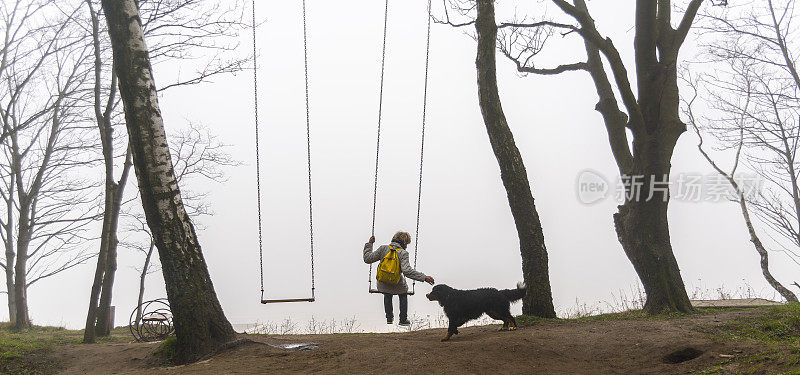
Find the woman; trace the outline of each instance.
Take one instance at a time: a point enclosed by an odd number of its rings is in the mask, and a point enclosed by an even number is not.
[[[410,326],[407,315],[408,307],[408,286],[405,279],[407,277],[417,281],[426,282],[432,285],[434,284],[434,279],[412,268],[409,261],[409,255],[406,247],[411,241],[410,235],[406,232],[399,231],[392,237],[392,244],[397,250],[402,275],[399,282],[395,285],[377,281],[377,287],[378,291],[384,294],[384,306],[387,320],[387,324],[393,324],[393,316],[392,295],[398,295],[400,304],[399,325],[404,326]],[[375,241],[375,237],[371,236],[369,240],[364,246],[363,255],[363,259],[365,263],[373,263],[381,260],[390,250],[390,245],[383,245],[373,252],[373,245]]]

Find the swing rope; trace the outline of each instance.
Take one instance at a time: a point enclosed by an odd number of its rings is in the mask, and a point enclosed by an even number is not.
[[[382,116],[382,110],[384,86],[385,67],[386,47],[388,24],[388,20],[389,0],[385,0],[385,5],[382,56],[381,65],[380,84],[379,99],[377,125],[376,155],[373,199],[372,222],[371,233],[374,237],[375,231],[377,198],[378,186],[379,158],[380,160],[380,147]]]
[[[256,20],[255,0],[252,0],[252,25],[253,53],[253,76],[254,98],[255,141],[256,161],[256,172],[257,194],[258,231],[259,251],[261,291],[261,300],[264,300],[264,281],[263,258],[263,244],[262,221],[261,189],[260,178],[260,167],[259,136],[258,79],[257,56]]]
[[[306,112],[307,158],[308,186],[309,224],[310,252],[311,272],[311,300],[315,300],[315,282],[314,251],[313,209],[312,188],[312,175],[311,152],[310,108],[309,91],[308,56],[307,18],[306,5],[306,0],[302,0],[303,27],[304,59],[305,107]]]
[[[252,29],[253,51],[253,64],[255,127],[256,171],[257,193],[258,228],[261,295],[261,303],[284,302],[315,302],[314,236],[313,227],[313,207],[311,161],[310,103],[309,92],[308,55],[306,1],[302,1],[304,61],[305,99],[306,120],[308,189],[309,221],[310,247],[311,275],[311,298],[280,299],[264,300],[263,238],[260,169],[258,98],[258,76],[257,53],[256,24],[257,23],[255,5],[256,0],[252,0]]]
[[[428,13],[426,44],[425,71],[424,79],[423,98],[421,136],[418,193],[414,247],[414,267],[416,270],[418,257],[419,241],[419,233],[421,214],[422,183],[423,179],[424,153],[426,121],[427,101],[429,74],[430,39],[431,33],[431,0],[429,0],[427,9]],[[378,186],[378,171],[380,151],[380,141],[383,97],[387,33],[389,0],[386,0],[384,19],[384,27],[379,100],[377,128],[376,157],[373,201],[372,224],[372,234],[374,237],[375,232],[376,210]],[[369,271],[369,291],[372,293],[378,292],[372,286],[372,267],[370,264]],[[413,295],[415,291],[416,279],[412,283],[412,289],[408,294]]]
[[[384,89],[385,64],[388,23],[389,0],[385,0],[383,39],[382,56],[381,65],[380,84],[378,110],[377,129],[376,152],[374,181],[373,202],[371,235],[375,236],[376,211],[377,203],[378,183],[380,152],[380,147],[382,116],[383,93]],[[368,279],[370,292],[372,292],[372,267],[370,264],[369,269],[369,275]]]
[[[418,196],[414,248],[414,270],[417,266],[419,242],[419,234],[421,211],[422,186],[425,138],[427,101],[429,73],[430,40],[431,30],[431,0],[428,0],[428,17],[427,26],[426,49],[425,70],[423,94],[423,101],[421,127],[420,163],[419,170]],[[412,289],[411,294],[414,294],[415,290],[416,280],[412,281]]]

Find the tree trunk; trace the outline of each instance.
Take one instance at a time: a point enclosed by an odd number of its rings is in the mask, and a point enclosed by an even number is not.
[[[108,321],[115,275],[117,267],[117,249],[118,243],[117,232],[123,194],[131,166],[130,151],[127,152],[121,176],[118,182],[114,182],[114,144],[113,129],[111,120],[113,108],[116,101],[116,91],[117,81],[116,76],[112,72],[108,96],[104,108],[102,97],[103,70],[104,62],[101,55],[100,28],[98,15],[93,6],[92,0],[85,0],[90,13],[92,24],[92,36],[94,51],[94,102],[95,118],[98,127],[102,148],[105,171],[105,199],[104,222],[101,234],[101,244],[92,292],[90,299],[90,310],[87,316],[87,325],[85,329],[84,343],[94,342],[94,335],[101,336],[106,336],[110,334]]]
[[[650,202],[627,202],[619,208],[619,212],[614,215],[614,219],[619,240],[626,254],[633,265],[643,285],[647,296],[644,311],[651,314],[656,314],[669,311],[691,312],[693,309],[687,295],[677,262],[671,247],[667,217],[667,202],[654,201]]]
[[[101,241],[97,264],[90,296],[90,302],[84,332],[83,343],[94,343],[97,332],[95,328],[99,312],[98,302],[100,298],[105,270],[106,270],[107,255],[109,246],[108,244],[109,238],[106,234],[109,232],[111,224],[111,217],[105,213],[101,233]],[[113,206],[110,200],[113,200],[114,194],[110,194],[110,190],[115,190],[115,186],[106,181],[105,202],[104,209],[106,213],[110,212]]]
[[[654,49],[651,57],[646,51],[647,38],[637,39],[637,71],[639,90],[639,105],[641,109],[641,121],[631,123],[633,137],[633,163],[628,175],[627,194],[625,202],[614,216],[615,225],[619,240],[627,256],[634,266],[647,295],[644,311],[654,314],[670,311],[690,312],[694,310],[689,300],[671,244],[668,221],[669,179],[672,155],[679,136],[686,130],[686,126],[680,121],[676,66],[677,50],[662,49],[661,61],[656,61]]]
[[[120,94],[123,102],[131,149],[145,215],[158,249],[169,302],[172,310],[177,341],[177,360],[184,363],[197,360],[235,337],[235,332],[226,317],[216,296],[194,228],[184,208],[172,165],[146,45],[144,41],[141,22],[135,0],[103,0],[102,4],[105,12],[112,44],[115,70],[119,81]]]
[[[667,217],[669,198],[669,178],[671,158],[678,139],[687,127],[679,119],[679,95],[677,81],[678,52],[694,20],[702,0],[692,0],[688,5],[678,28],[674,29],[670,23],[672,9],[670,1],[636,0],[634,45],[637,89],[632,89],[624,62],[610,38],[603,37],[597,30],[584,0],[573,0],[573,7],[564,0],[552,0],[556,5],[580,24],[579,34],[583,37],[588,58],[587,68],[593,80],[600,100],[595,108],[602,114],[607,130],[610,146],[625,186],[626,198],[613,218],[619,241],[638,275],[648,297],[643,310],[649,313],[672,311],[693,312],[672,248]],[[607,76],[600,52],[604,55],[613,75],[619,95],[627,111],[627,115],[621,112]],[[627,136],[628,129],[633,138],[633,153],[629,148]]]
[[[13,267],[7,267],[6,272],[7,296],[8,307],[9,315],[9,322],[14,324],[16,320],[16,313],[14,287],[13,278],[14,274],[13,271]],[[13,264],[12,262],[7,264]]]
[[[15,315],[14,328],[18,330],[31,328],[31,324],[28,313],[26,280],[27,256],[31,235],[30,230],[28,212],[21,207],[29,207],[23,199],[20,199],[19,236],[17,242],[17,258],[14,266],[15,276],[14,284],[15,310]]]
[[[150,248],[147,253],[140,277],[140,281],[138,299],[136,318],[137,323],[141,319],[142,315],[142,308],[143,298],[145,290],[145,282],[154,248],[155,245],[151,238]]]
[[[736,189],[739,196],[740,209],[741,209],[745,222],[747,228],[751,238],[751,241],[759,255],[762,273],[768,283],[788,302],[798,302],[797,296],[791,291],[774,278],[769,269],[769,259],[768,252],[761,241],[756,232],[752,223],[746,203],[744,195],[731,177],[729,179]]]
[[[129,167],[128,163],[124,168],[122,177],[119,184],[114,184],[114,189],[106,192],[112,194],[111,209],[104,214],[109,217],[110,221],[108,232],[103,234],[106,239],[107,248],[106,255],[105,269],[103,273],[102,286],[97,319],[95,330],[97,336],[108,336],[110,333],[110,328],[108,324],[109,314],[112,299],[112,295],[115,273],[117,269],[117,249],[118,245],[117,230],[122,201],[122,197]]]
[[[529,291],[523,299],[523,314],[551,318],[556,316],[554,309],[548,269],[548,257],[541,225],[532,194],[523,160],[515,142],[502,108],[498,90],[496,75],[496,45],[497,29],[494,12],[493,0],[478,0],[478,16],[475,24],[478,35],[478,47],[476,60],[480,107],[492,147],[500,168],[502,180],[506,190],[512,214],[514,218],[519,238],[522,261],[523,277]]]
[[[117,264],[116,260],[117,256],[116,231],[110,235],[114,236],[111,244],[110,242],[107,254],[106,269],[103,275],[103,280],[101,294],[98,309],[98,315],[95,330],[97,336],[106,336],[110,335],[109,318],[110,307],[112,302],[112,295],[115,273],[117,269]]]
[[[10,190],[9,195],[6,201],[7,209],[7,221],[4,228],[5,232],[5,271],[9,317],[9,322],[14,324],[16,320],[16,314],[14,286],[14,276],[15,252],[13,244],[14,217],[13,212],[13,200]],[[10,174],[11,180],[9,186],[15,186],[14,173]]]

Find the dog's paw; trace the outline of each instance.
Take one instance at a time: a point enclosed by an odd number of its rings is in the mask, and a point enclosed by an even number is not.
[[[441,342],[444,342],[449,341],[449,337],[445,337],[441,339]]]
[[[517,327],[516,326],[512,326],[511,328],[510,326],[508,330],[511,331],[516,331],[517,329]]]

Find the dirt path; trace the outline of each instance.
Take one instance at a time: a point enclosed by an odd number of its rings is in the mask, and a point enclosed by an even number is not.
[[[248,343],[221,353],[210,359],[186,366],[153,368],[149,359],[157,344],[122,344],[72,345],[61,348],[54,354],[63,359],[67,367],[63,374],[254,374],[277,373],[385,373],[389,374],[412,373],[484,374],[488,373],[543,374],[672,374],[707,368],[726,361],[721,355],[756,353],[759,349],[752,344],[713,342],[707,332],[712,326],[755,311],[730,311],[713,315],[702,315],[677,319],[644,321],[544,322],[512,332],[497,332],[498,325],[466,328],[450,342],[438,342],[445,330],[439,329],[405,333],[340,335],[244,336],[267,344],[314,342],[319,345],[317,349],[304,351],[282,349],[267,345]],[[704,352],[699,357],[677,364],[665,363],[664,358],[671,353],[689,347]]]

